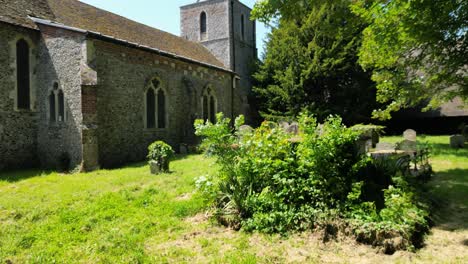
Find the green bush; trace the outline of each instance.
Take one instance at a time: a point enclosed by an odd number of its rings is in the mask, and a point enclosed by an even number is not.
[[[258,128],[250,132],[240,129],[243,124],[243,116],[235,120],[234,127],[230,127],[230,120],[218,113],[216,125],[200,120],[195,121],[196,134],[203,137],[202,146],[208,154],[214,156],[221,168],[217,177],[203,177],[197,180],[197,186],[216,211],[215,215],[220,223],[250,231],[255,230],[270,233],[286,233],[290,231],[310,229],[319,226],[328,226],[329,222],[338,218],[352,226],[355,234],[360,235],[362,230],[354,227],[357,222],[369,227],[371,233],[383,225],[410,233],[418,223],[425,224],[425,211],[414,205],[413,197],[405,179],[396,177],[401,174],[397,161],[375,161],[359,153],[357,143],[360,133],[343,125],[340,117],[329,117],[324,124],[319,125],[314,117],[304,114],[299,117],[299,135],[290,134],[275,123],[265,122]]]
[[[162,141],[157,141],[153,143],[148,147],[148,153],[147,158],[151,161],[155,161],[161,164],[173,157],[174,153],[174,152],[171,146]]]

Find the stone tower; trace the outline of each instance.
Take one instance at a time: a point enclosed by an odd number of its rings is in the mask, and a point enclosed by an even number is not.
[[[252,115],[248,102],[248,98],[252,89],[252,76],[254,63],[257,58],[256,39],[256,30],[255,21],[250,20],[251,9],[238,0],[210,0],[200,1],[181,7],[181,37],[203,44],[213,54],[229,69],[238,74],[240,78],[236,87],[237,95],[241,100],[237,108],[248,117]]]

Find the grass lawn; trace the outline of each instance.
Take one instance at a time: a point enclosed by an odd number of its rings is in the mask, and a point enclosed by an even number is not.
[[[433,149],[432,160],[436,175],[430,185],[435,200],[439,206],[434,218],[437,223],[426,240],[427,246],[416,252],[398,252],[391,256],[381,254],[371,247],[358,244],[351,239],[345,238],[323,244],[319,234],[309,233],[295,234],[285,238],[275,236],[237,232],[215,225],[205,217],[203,201],[194,193],[195,177],[216,172],[213,161],[200,155],[182,157],[170,164],[173,173],[153,176],[144,162],[116,170],[102,170],[87,174],[64,175],[52,172],[26,171],[0,173],[0,263],[225,263],[388,263],[393,262],[468,263],[468,149],[454,151],[448,147],[448,136],[418,138],[428,141]],[[399,140],[393,136],[382,139],[388,142]]]

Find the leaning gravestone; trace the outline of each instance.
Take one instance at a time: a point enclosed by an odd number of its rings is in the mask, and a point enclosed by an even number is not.
[[[412,141],[416,142],[417,140],[416,135],[417,137],[417,135],[416,131],[411,129],[408,129],[404,131],[403,136],[405,140]]]
[[[465,138],[463,135],[452,135],[450,138],[450,146],[453,148],[464,148]]]
[[[286,132],[292,134],[297,135],[299,132],[299,124],[297,122],[293,122],[286,130]]]

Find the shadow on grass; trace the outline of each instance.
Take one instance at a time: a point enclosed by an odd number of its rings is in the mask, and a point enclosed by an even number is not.
[[[433,215],[434,224],[441,229],[450,231],[459,230],[464,230],[468,229],[468,169],[451,169],[445,171],[437,172],[430,184],[431,188],[431,198],[433,206],[434,206]]]
[[[468,157],[468,146],[462,149],[457,149],[451,148],[449,144],[436,143],[433,143],[429,144],[430,148],[432,151],[431,155],[451,155],[459,157]]]
[[[124,165],[119,169],[125,168],[140,168],[144,167],[148,165],[148,161],[142,161],[138,162]],[[191,158],[192,157],[197,155],[199,154],[178,154],[173,158],[172,157],[171,162],[178,161],[186,160]],[[114,169],[118,169],[120,168],[118,166],[117,168],[113,168]],[[111,169],[109,170],[112,170],[112,167]]]
[[[30,169],[26,170],[16,170],[0,172],[0,181],[5,181],[11,183],[17,182],[31,178],[36,177],[52,173],[50,172],[52,171],[46,171],[38,169]]]

